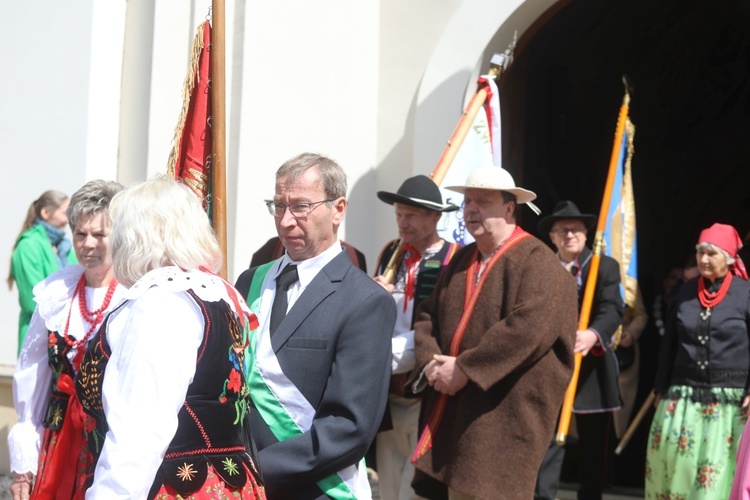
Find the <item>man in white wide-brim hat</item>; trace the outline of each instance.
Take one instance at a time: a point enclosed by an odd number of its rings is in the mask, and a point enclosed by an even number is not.
[[[421,304],[415,324],[415,351],[417,372],[412,387],[424,389],[420,420],[423,431],[414,454],[417,470],[413,484],[419,495],[437,499],[447,491],[450,499],[486,498],[531,499],[539,466],[555,429],[555,423],[574,364],[573,352],[577,322],[576,285],[572,276],[563,269],[549,247],[516,225],[516,211],[518,204],[529,204],[537,197],[533,192],[516,186],[510,173],[493,165],[473,170],[463,185],[446,188],[464,194],[464,221],[475,242],[459,250],[443,273],[432,295]]]

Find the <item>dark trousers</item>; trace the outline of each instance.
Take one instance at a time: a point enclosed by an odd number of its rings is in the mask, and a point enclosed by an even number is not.
[[[578,435],[578,472],[580,484],[578,492],[578,500],[602,499],[602,491],[608,480],[608,469],[611,456],[612,445],[611,438],[613,436],[611,411],[601,413],[575,414],[576,424]],[[554,500],[558,490],[565,453],[565,449],[552,442],[542,462],[538,475],[534,498],[538,500]]]

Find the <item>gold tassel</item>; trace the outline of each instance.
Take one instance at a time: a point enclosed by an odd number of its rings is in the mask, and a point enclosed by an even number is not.
[[[183,130],[185,126],[190,104],[192,94],[195,87],[199,82],[199,62],[201,53],[204,47],[203,38],[204,24],[209,21],[204,21],[197,29],[192,48],[190,62],[188,70],[183,86],[183,103],[175,130],[172,142],[173,146],[168,158],[167,175],[176,179],[177,175],[175,168],[180,149],[180,144]]]

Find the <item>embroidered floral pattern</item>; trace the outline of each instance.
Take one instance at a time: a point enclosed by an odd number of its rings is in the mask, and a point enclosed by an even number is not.
[[[709,422],[718,420],[719,416],[719,409],[716,402],[713,402],[705,405],[701,408],[703,420]]]
[[[227,379],[224,384],[224,388],[218,399],[220,403],[224,404],[228,401],[227,392],[230,391],[238,395],[234,404],[236,417],[233,424],[236,425],[242,422],[247,411],[247,399],[249,395],[249,390],[243,376],[245,369],[244,351],[248,344],[248,324],[242,325],[232,311],[225,311],[225,318],[232,337],[232,345],[227,352],[228,360],[232,363],[232,368]]]
[[[675,399],[671,399],[667,405],[665,414],[665,418],[671,417],[675,415],[674,414],[676,409],[677,400]]]
[[[154,498],[157,500],[172,500],[176,498],[186,500],[198,500],[205,499],[218,500],[241,499],[265,500],[265,495],[264,488],[251,478],[240,488],[235,488],[227,485],[209,464],[205,483],[201,488],[194,493],[189,495],[176,495],[174,491],[163,485]]]
[[[229,375],[229,379],[227,384],[227,388],[239,394],[241,391],[241,385],[242,385],[240,373],[235,369],[233,368]]]
[[[224,469],[230,476],[239,474],[239,467],[237,463],[230,457],[226,457],[222,462]]]
[[[681,455],[688,455],[692,454],[693,447],[695,443],[693,432],[689,430],[684,427],[683,426],[678,434],[675,430],[672,435],[672,436],[677,447],[677,453]]]
[[[720,473],[711,461],[704,461],[699,463],[696,473],[696,486],[701,490],[705,490],[712,489],[715,483],[717,477]]]
[[[661,444],[662,435],[660,429],[655,429],[651,437],[651,446],[650,444],[651,449],[655,450],[659,448]]]
[[[193,465],[185,463],[180,467],[178,468],[177,477],[183,481],[192,481],[197,472],[193,467]]]
[[[60,425],[63,419],[64,415],[62,409],[59,407],[55,407],[53,411],[53,416],[52,414],[51,421],[52,425],[56,427]]]
[[[741,414],[741,402],[744,397],[744,388],[694,388],[686,386],[672,386],[657,408],[649,436],[645,477],[645,499],[671,500],[728,498],[734,474],[738,442],[746,420]]]
[[[674,493],[672,493],[668,491],[664,492],[660,492],[657,496],[657,500],[686,500],[686,496],[682,494]]]

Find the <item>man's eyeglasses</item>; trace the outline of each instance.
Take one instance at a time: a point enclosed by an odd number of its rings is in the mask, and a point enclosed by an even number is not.
[[[584,233],[585,227],[581,226],[576,226],[574,227],[560,227],[552,230],[553,233],[559,236],[564,237],[569,233],[578,234]]]
[[[269,214],[277,218],[282,218],[287,208],[295,218],[302,218],[306,217],[318,206],[323,203],[335,201],[338,198],[333,198],[315,202],[286,204],[280,203],[275,203],[271,200],[265,200],[265,203],[268,209]]]

